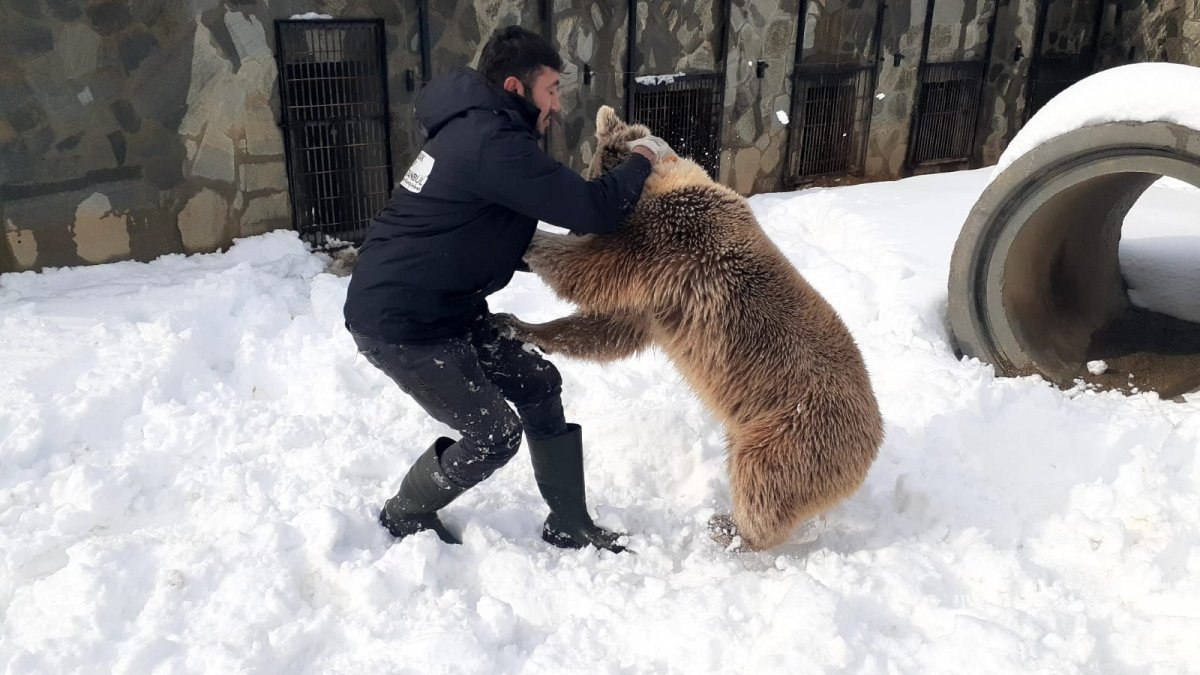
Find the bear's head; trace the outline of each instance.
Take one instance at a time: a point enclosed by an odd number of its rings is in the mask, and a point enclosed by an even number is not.
[[[650,135],[650,129],[640,124],[631,125],[618,118],[613,108],[606,105],[600,108],[597,114],[596,125],[597,148],[585,174],[586,179],[593,179],[614,168],[628,158],[631,152],[627,146],[628,142]]]

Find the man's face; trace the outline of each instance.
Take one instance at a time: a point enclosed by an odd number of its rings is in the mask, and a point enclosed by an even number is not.
[[[504,84],[504,89],[521,95],[533,103],[540,111],[537,126],[538,132],[544,134],[549,128],[552,115],[561,111],[560,89],[560,76],[558,72],[543,65],[532,79],[531,86],[527,87],[516,77],[508,77]]]

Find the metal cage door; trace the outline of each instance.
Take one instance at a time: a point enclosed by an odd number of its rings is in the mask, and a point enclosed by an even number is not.
[[[1074,0],[1070,2],[1052,2],[1045,0],[1039,3],[1038,25],[1034,56],[1030,68],[1027,92],[1026,121],[1057,94],[1094,72],[1099,35],[1104,15],[1104,4],[1099,0]]]
[[[723,115],[725,79],[723,73],[703,73],[699,74],[639,77],[634,80],[630,101],[629,119],[631,123],[644,124],[669,143],[680,155],[689,157],[702,166],[714,180],[718,177],[720,165],[722,119]]]
[[[939,14],[937,0],[931,0],[927,6],[919,75],[919,83],[910,130],[907,163],[910,168],[967,163],[974,159],[978,147],[977,136],[986,73],[994,38],[997,3],[980,3],[978,12],[970,20],[964,21],[961,3],[948,6],[951,11]],[[931,45],[931,36],[936,33],[941,36],[938,45]]]
[[[373,216],[386,205],[392,187],[392,174],[384,49],[383,21],[374,20],[285,20],[276,22],[283,127],[294,225],[305,242],[322,245],[340,242],[360,243]]]
[[[792,100],[784,181],[789,188],[823,178],[858,175],[862,173],[878,71],[878,57],[884,6],[880,0],[868,0],[857,5],[845,4],[831,10],[825,3],[807,2],[797,40],[796,61],[792,76]]]

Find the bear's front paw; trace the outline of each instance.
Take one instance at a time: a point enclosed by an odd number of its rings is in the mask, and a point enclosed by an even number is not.
[[[505,313],[492,314],[492,320],[498,331],[502,336],[537,347],[543,351],[547,351],[537,338],[532,325],[523,321],[511,314]]]
[[[520,339],[519,336],[518,327],[524,323],[513,315],[509,313],[493,313],[490,320],[502,336],[516,339]]]

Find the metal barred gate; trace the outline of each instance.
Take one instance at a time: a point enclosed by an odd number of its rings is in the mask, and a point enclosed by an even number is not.
[[[946,21],[935,23],[936,0],[931,0],[927,6],[919,75],[919,85],[910,128],[907,163],[912,169],[942,164],[958,164],[973,161],[978,148],[977,131],[980,117],[986,72],[994,35],[997,3],[981,3],[979,12],[964,22],[962,15],[954,14],[954,24]],[[937,48],[931,48],[931,37],[935,32],[943,37]]]
[[[714,180],[719,180],[721,158],[726,77],[725,73],[731,0],[717,0],[702,7],[685,0],[627,0],[626,61],[626,118],[628,122],[646,125],[655,134],[663,138],[681,156],[688,157],[704,168]],[[670,44],[676,37],[678,28],[670,18],[686,11],[711,11],[711,23],[709,32],[695,36],[710,47],[683,54],[666,54],[652,45]]]
[[[276,22],[282,120],[293,221],[304,241],[320,245],[342,241],[360,244],[371,218],[386,205],[392,185],[388,102],[385,71],[383,22],[378,20],[285,20]]]
[[[920,84],[911,133],[908,158],[910,168],[934,164],[965,162],[973,157],[976,146],[976,130],[980,108],[986,62],[981,60],[922,64],[920,71]]]
[[[1042,0],[1039,7],[1035,52],[1030,68],[1027,92],[1026,120],[1035,113],[1057,94],[1094,72],[1099,36],[1104,13],[1102,0],[1077,0],[1073,2],[1053,2]]]
[[[725,79],[722,73],[701,73],[701,74],[643,77],[634,79],[629,116],[630,122],[644,124],[665,140],[682,156],[690,157],[704,168],[715,180],[719,175]]]
[[[862,175],[878,68],[878,57],[884,6],[882,2],[869,0],[856,6],[846,5],[830,12],[824,4],[807,2],[797,40],[784,181],[787,186],[792,187],[823,178]]]

